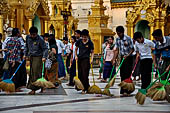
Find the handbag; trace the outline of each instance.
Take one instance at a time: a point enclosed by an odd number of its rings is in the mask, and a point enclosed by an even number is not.
[[[46,59],[45,63],[45,67],[47,70],[51,70],[50,69],[52,65],[52,61],[50,59]]]

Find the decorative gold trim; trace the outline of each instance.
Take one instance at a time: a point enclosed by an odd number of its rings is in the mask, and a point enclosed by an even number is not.
[[[134,7],[135,4],[136,6],[136,1],[134,2],[127,2],[115,3],[111,3],[111,7],[112,9],[115,8],[121,8]]]

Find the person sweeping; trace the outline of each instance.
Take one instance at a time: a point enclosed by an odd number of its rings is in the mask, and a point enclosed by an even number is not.
[[[140,56],[140,63],[141,79],[142,84],[141,88],[143,89],[147,88],[148,85],[150,85],[151,81],[152,64],[153,63],[152,56],[152,55],[151,51],[154,50],[155,46],[155,44],[150,40],[144,38],[141,32],[135,32],[134,35],[133,39],[138,42],[135,44],[136,48],[136,58],[137,60]]]
[[[8,67],[10,78],[15,72],[15,76],[12,77],[11,81],[14,82],[15,88],[15,92],[16,91],[20,91],[20,87],[22,86],[22,77],[24,74],[21,69],[17,71],[16,71],[19,66],[22,62],[21,54],[22,48],[22,44],[21,44],[19,39],[20,33],[19,29],[18,28],[14,28],[12,31],[12,35],[11,37],[6,44],[7,45],[3,48],[9,50],[7,51],[8,53],[7,60],[9,64],[9,67]],[[9,89],[14,89],[14,88],[11,88],[14,86],[10,87],[9,85]]]
[[[163,81],[167,81],[165,80],[167,79],[169,83],[169,78],[167,78],[168,74],[168,72],[170,69],[170,37],[168,36],[163,36],[162,30],[160,29],[156,29],[152,34],[152,35],[156,41],[156,44],[155,49],[153,53],[154,53],[154,62],[156,70],[157,68],[155,55],[159,54],[160,56],[161,54],[161,59],[163,63],[160,68],[160,74],[163,74],[161,73],[166,72],[165,76],[161,77],[161,81],[159,82]],[[170,95],[169,89],[165,88],[166,90],[167,95],[169,95]],[[166,96],[168,97],[170,96]],[[168,85],[167,86],[168,88]]]
[[[118,56],[118,53],[120,53],[121,58],[121,62],[124,58],[124,61],[120,69],[120,73],[121,81],[122,81],[130,77],[132,71],[133,59],[132,52],[133,54],[134,48],[132,39],[128,36],[124,34],[124,30],[123,26],[118,26],[116,29],[116,30],[118,37],[116,40],[115,46],[114,48],[115,54],[113,60],[113,64],[115,64],[115,62]],[[126,96],[130,95],[131,91],[129,91],[125,89],[121,88],[120,93],[121,94],[124,96]]]
[[[44,63],[48,55],[48,49],[45,43],[45,42],[42,37],[38,35],[38,29],[35,27],[31,27],[29,30],[30,33],[31,34],[26,37],[26,44],[24,53],[24,57],[26,60],[30,60],[30,73],[29,80],[27,86],[28,89],[32,89],[31,90],[28,94],[34,95],[36,90],[40,89],[40,87],[38,87],[31,84],[36,81],[39,78],[41,78],[42,67],[43,61]]]
[[[82,94],[86,93],[87,92],[89,87],[90,87],[89,82],[89,77],[88,79],[89,75],[90,67],[90,62],[91,64],[93,63],[94,51],[94,47],[93,43],[90,39],[89,35],[89,31],[85,29],[82,32],[82,39],[79,39],[76,43],[75,55],[75,59],[78,60],[78,77],[82,83],[84,87],[84,91],[83,89]],[[79,48],[79,53],[77,57],[77,51]],[[90,59],[90,53],[91,55],[91,62]]]

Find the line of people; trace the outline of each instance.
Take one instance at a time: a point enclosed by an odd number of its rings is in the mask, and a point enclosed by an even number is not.
[[[18,28],[10,29],[11,33],[5,38],[4,43],[0,42],[0,62],[2,62],[0,68],[2,70],[0,74],[2,79],[9,78],[14,72],[22,60],[30,61],[30,70],[28,83],[27,84],[26,65],[26,61],[22,66],[13,79],[16,87],[16,91],[20,91],[20,87],[28,85],[26,87],[32,90],[28,94],[34,94],[40,88],[42,93],[44,88],[37,87],[31,84],[41,77],[43,63],[51,65],[49,69],[46,68],[45,75],[46,79],[54,83],[56,87],[60,84],[58,78],[64,77],[65,79],[67,72],[70,76],[68,86],[74,86],[74,81],[73,79],[76,74],[76,65],[78,65],[78,77],[82,83],[84,87],[83,93],[88,93],[89,83],[89,76],[90,66],[93,62],[94,52],[94,45],[89,35],[89,31],[85,29],[81,31],[76,29],[75,36],[71,36],[71,43],[68,42],[68,38],[66,37],[63,38],[63,43],[61,40],[55,39],[55,35],[46,33],[43,37],[38,34],[38,30],[36,27],[32,27],[28,30],[30,34],[26,36],[26,40],[23,39]],[[145,89],[149,85],[151,81],[152,64],[153,62],[156,70],[158,68],[156,60],[156,55],[160,55],[159,61],[163,62],[160,68],[160,74],[170,69],[170,37],[165,37],[160,29],[155,30],[152,34],[155,40],[155,44],[154,42],[143,37],[141,32],[135,32],[133,38],[130,37],[124,34],[124,30],[123,26],[117,26],[116,31],[118,36],[114,44],[114,37],[110,36],[107,40],[108,44],[104,46],[102,59],[104,64],[101,63],[101,67],[103,64],[103,69],[101,68],[99,73],[103,73],[103,77],[102,82],[106,82],[108,78],[112,78],[116,71],[116,64],[119,55],[121,60],[125,59],[120,69],[120,76],[122,81],[130,77],[133,67],[136,61],[140,58],[140,64],[136,69],[135,76],[141,74],[141,78],[142,84],[141,88]],[[129,95],[133,92],[121,88],[120,94],[125,95]],[[66,57],[66,64],[65,66],[63,57]],[[51,62],[51,64],[46,62],[48,58]],[[2,35],[0,35],[0,39],[2,39]],[[165,75],[162,79],[166,79]],[[112,73],[112,71],[114,65],[114,69]],[[98,77],[101,78],[101,75]],[[7,67],[7,69],[3,68]]]
[[[167,76],[168,72],[170,68],[170,37],[166,36],[163,36],[161,29],[158,29],[153,32],[152,35],[155,39],[154,42],[148,39],[144,38],[141,32],[135,32],[133,38],[130,37],[124,34],[124,30],[123,26],[119,26],[116,28],[116,32],[118,36],[116,39],[115,43],[113,43],[113,38],[111,37],[108,38],[107,41],[103,47],[103,55],[101,59],[101,63],[99,73],[99,79],[101,79],[101,74],[103,71],[103,77],[102,82],[106,82],[108,77],[109,79],[113,67],[116,67],[116,63],[118,58],[118,56],[120,56],[120,60],[121,62],[124,58],[125,59],[121,67],[120,68],[120,73],[121,81],[123,81],[131,76],[132,70],[136,61],[138,61],[137,64],[134,74],[134,80],[136,80],[136,76],[139,76],[139,80],[141,77],[141,81],[142,83],[141,88],[144,89],[151,83],[152,64],[154,64],[154,68],[157,69],[158,67],[158,62],[162,62],[162,63],[159,67],[160,74],[161,74],[166,71],[167,72],[165,76],[160,79],[165,80]],[[120,93],[121,94],[125,96],[127,96],[133,93],[125,89],[121,88]],[[116,71],[114,69],[112,76],[114,75]],[[159,56],[159,58],[156,57]]]

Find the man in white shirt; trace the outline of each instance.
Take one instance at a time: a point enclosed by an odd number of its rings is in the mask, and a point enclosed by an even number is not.
[[[152,64],[153,60],[152,62],[152,55],[151,51],[154,50],[155,46],[155,44],[150,40],[144,38],[141,32],[135,32],[134,35],[134,40],[138,42],[135,44],[136,48],[136,58],[137,60],[139,56],[140,58],[140,63],[141,79],[142,84],[141,88],[144,89],[145,89],[149,86],[147,85],[150,85],[151,80]]]

